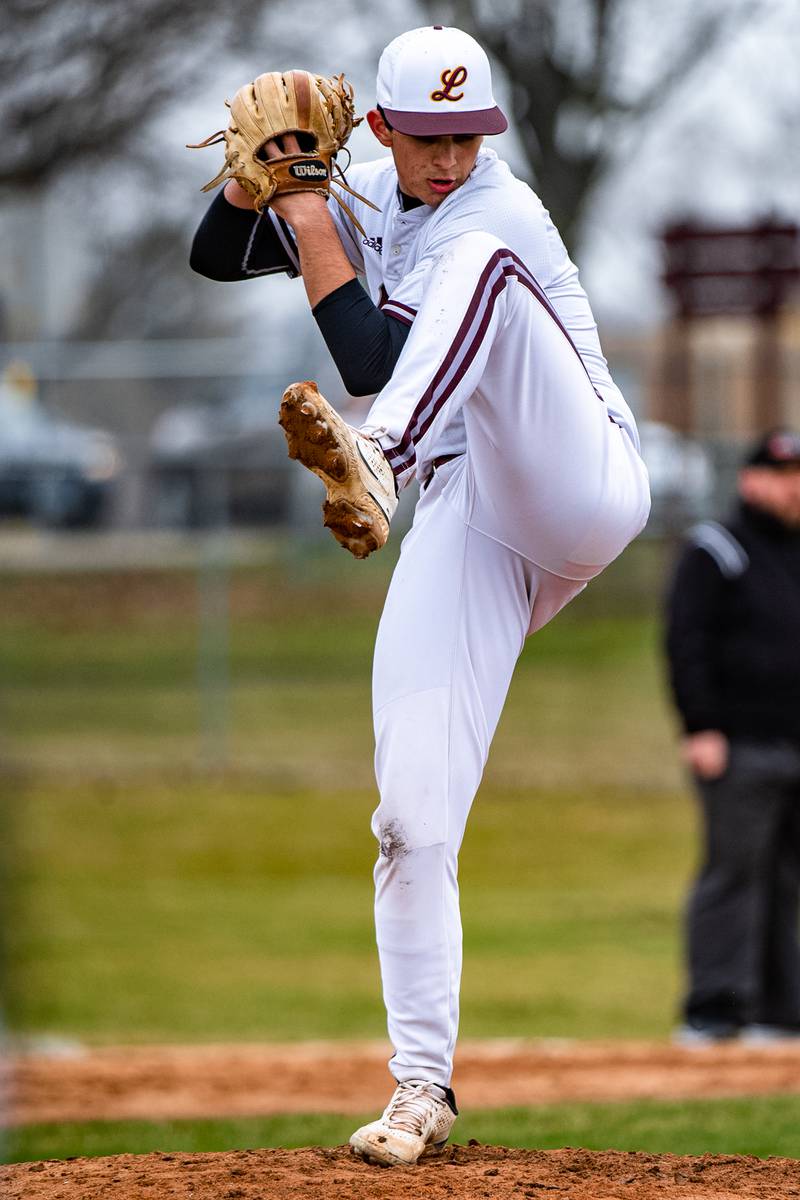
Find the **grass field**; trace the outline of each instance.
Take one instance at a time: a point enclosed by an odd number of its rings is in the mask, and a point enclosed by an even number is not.
[[[256,782],[175,780],[41,783],[27,786],[17,837],[17,875],[11,891],[9,1017],[13,1029],[65,1033],[91,1042],[381,1036],[383,1029],[371,919],[371,792],[278,791]],[[665,1033],[672,1021],[677,981],[677,910],[690,848],[686,807],[676,795],[610,791],[505,790],[489,786],[475,810],[461,862],[466,954],[463,1029],[469,1035],[640,1036]]]
[[[71,1036],[90,1043],[382,1036],[384,1027],[371,920],[372,806],[369,660],[388,564],[354,564],[324,555],[233,572],[227,602],[229,626],[202,619],[193,572],[129,572],[6,577],[0,599],[6,815],[6,1020],[14,1034]],[[679,910],[694,855],[694,815],[675,758],[671,718],[665,697],[653,587],[660,564],[647,547],[601,581],[528,645],[520,664],[464,844],[461,872],[465,935],[463,1034],[596,1037],[665,1036],[673,1022],[680,988]],[[759,1101],[710,1105],[564,1106],[549,1111],[472,1114],[458,1136],[525,1144],[619,1145],[690,1151],[702,1112],[703,1148],[778,1154],[798,1113],[793,1100]],[[167,1146],[188,1148],[342,1140],[350,1120],[278,1121],[36,1128],[13,1134],[8,1153],[20,1158]]]
[[[706,1153],[799,1156],[798,1127],[800,1120],[799,1097],[760,1097],[721,1101],[549,1105],[530,1109],[523,1108],[464,1113],[454,1129],[454,1139],[462,1145],[473,1137],[483,1143],[543,1149],[577,1146],[595,1150],[614,1149],[690,1155]],[[290,1147],[343,1144],[362,1119],[354,1116],[295,1115],[270,1118],[182,1122],[97,1122],[89,1124],[40,1125],[10,1132],[7,1148],[7,1161],[161,1151],[205,1152],[264,1147]],[[376,1114],[362,1114],[365,1120]]]
[[[6,668],[5,718],[15,775],[14,853],[8,901],[9,1023],[16,1031],[62,1033],[91,1041],[380,1035],[383,1031],[371,921],[372,781],[369,700],[370,651],[386,574],[370,568],[360,579],[324,557],[235,573],[230,584],[227,682],[204,700],[198,681],[197,580],[188,572],[13,577],[3,589],[0,653]],[[464,1033],[634,1037],[666,1032],[673,1019],[678,980],[677,911],[692,856],[692,815],[675,764],[653,616],[583,611],[583,599],[529,643],[520,663],[461,857],[465,926]]]

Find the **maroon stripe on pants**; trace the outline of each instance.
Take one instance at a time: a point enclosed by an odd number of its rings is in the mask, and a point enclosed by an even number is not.
[[[605,403],[594,387],[585,364],[570,334],[561,321],[543,289],[521,260],[508,249],[500,249],[493,253],[481,274],[458,331],[433,379],[413,411],[406,429],[395,447],[389,448],[385,453],[393,472],[397,475],[412,467],[416,459],[415,443],[426,433],[440,411],[468,370],[484,338],[493,314],[496,300],[507,285],[508,279],[515,278],[538,300],[569,342],[584,369],[596,395]],[[436,393],[464,343],[472,323],[482,304],[486,304],[486,309],[458,367],[440,395]],[[501,273],[487,290],[487,285],[499,266]],[[425,412],[432,403],[431,411]]]
[[[472,342],[455,374],[448,385],[444,394],[436,403],[427,417],[423,419],[419,429],[415,437],[415,441],[420,439],[425,434],[444,404],[470,367],[482,342],[493,314],[495,302],[498,295],[506,288],[506,278],[503,274],[499,279],[495,281],[488,293],[488,304]]]
[[[479,279],[459,329],[443,361],[425,392],[412,413],[407,427],[396,447],[385,454],[391,463],[396,457],[401,457],[412,441],[415,423],[419,416],[427,407],[438,385],[449,369],[465,338],[477,310],[483,298],[482,294],[488,280],[496,267],[500,251],[497,251],[488,261]]]

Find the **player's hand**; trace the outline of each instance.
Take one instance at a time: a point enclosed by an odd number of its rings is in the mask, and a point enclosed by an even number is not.
[[[327,201],[324,197],[313,192],[305,192],[273,197],[269,206],[293,227],[305,220],[314,220],[316,214],[327,210]],[[297,137],[294,133],[285,133],[281,137],[268,140],[264,146],[264,152],[267,158],[271,158],[302,153]]]
[[[279,157],[283,155],[291,155],[301,153],[299,142],[295,133],[290,132],[269,140],[264,145],[264,152],[267,158],[272,158]]]
[[[691,770],[700,780],[711,781],[721,777],[727,768],[729,757],[729,743],[727,738],[722,732],[715,730],[706,730],[685,737],[682,744],[682,759]]]

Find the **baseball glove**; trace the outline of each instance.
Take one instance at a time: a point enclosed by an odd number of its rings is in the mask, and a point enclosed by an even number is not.
[[[373,207],[377,207],[349,187],[334,157],[363,118],[354,117],[353,88],[342,75],[326,78],[301,70],[266,72],[241,88],[227,105],[232,113],[227,130],[221,130],[189,148],[202,148],[225,141],[225,162],[221,171],[201,189],[207,192],[228,179],[234,179],[253,197],[255,210],[260,211],[276,196],[308,191],[334,197],[362,233],[361,227],[343,198],[331,189],[332,183]],[[277,140],[287,133],[295,133],[301,153],[268,156],[265,145],[271,140]]]

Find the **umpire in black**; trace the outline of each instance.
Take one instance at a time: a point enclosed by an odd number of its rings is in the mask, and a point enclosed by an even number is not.
[[[703,523],[691,530],[679,559],[668,598],[667,651],[674,699],[683,725],[682,756],[696,783],[703,816],[704,848],[702,864],[687,904],[686,925],[689,984],[677,1039],[687,1045],[741,1036],[753,1041],[800,1035],[800,945],[797,926],[800,895],[800,434],[779,429],[757,444],[738,472],[738,504],[727,521]]]

